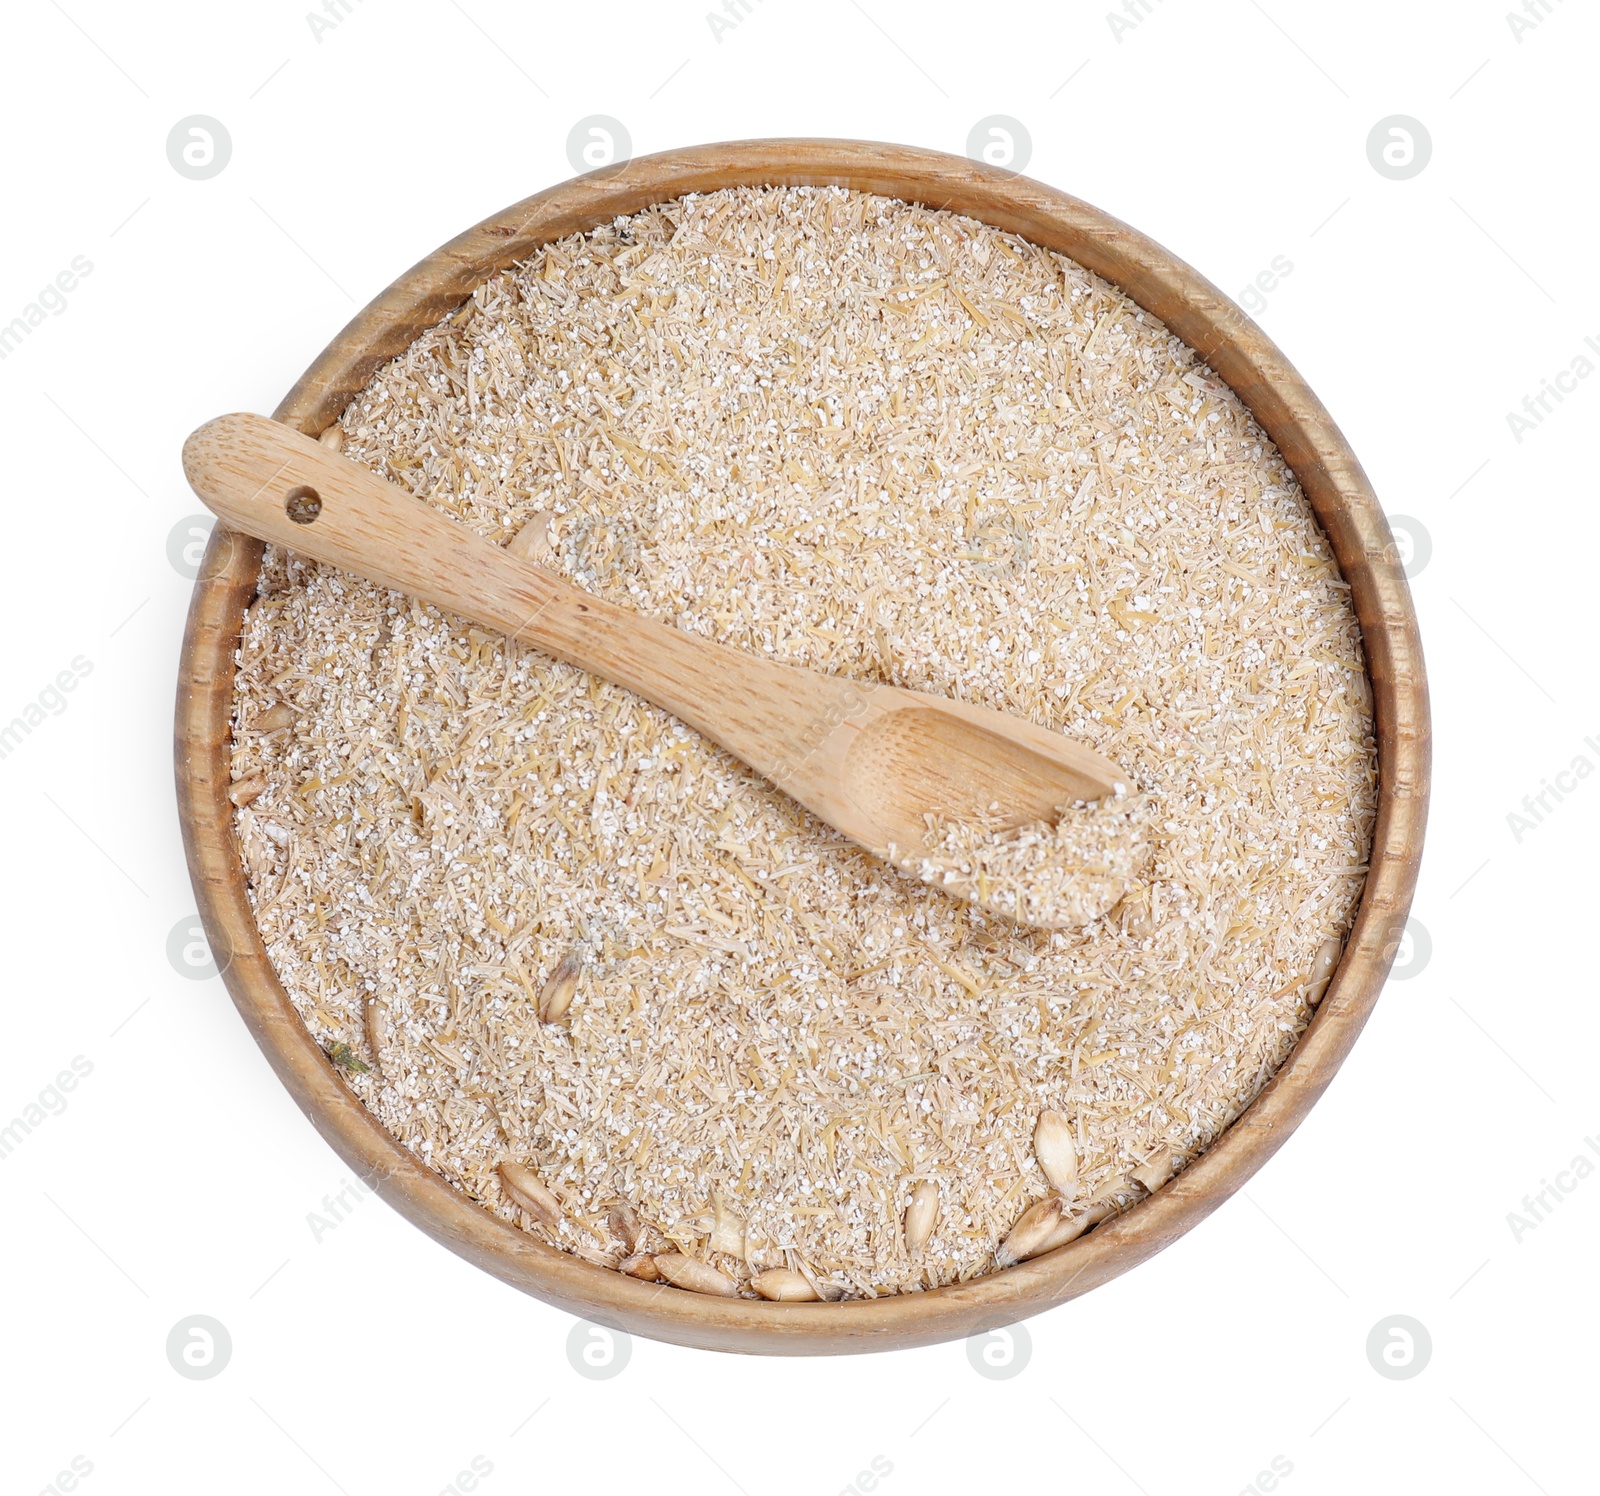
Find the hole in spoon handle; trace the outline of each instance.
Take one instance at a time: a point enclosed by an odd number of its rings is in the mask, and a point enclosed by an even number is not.
[[[294,524],[305,526],[315,522],[322,510],[322,499],[317,490],[311,486],[302,484],[289,489],[285,497],[285,513]]]

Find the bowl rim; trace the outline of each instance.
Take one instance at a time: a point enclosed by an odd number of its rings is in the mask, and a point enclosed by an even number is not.
[[[1420,863],[1428,800],[1431,737],[1426,676],[1415,612],[1391,532],[1362,468],[1329,414],[1281,352],[1233,301],[1162,246],[1093,206],[1032,179],[942,152],[870,141],[781,137],[710,144],[630,159],[543,190],[492,215],[421,260],[359,312],[318,356],[273,413],[277,419],[319,436],[379,367],[466,300],[479,283],[548,242],[673,198],[743,185],[837,185],[959,212],[1063,253],[1114,284],[1184,341],[1237,393],[1273,439],[1304,490],[1352,590],[1374,703],[1380,781],[1372,854],[1358,913],[1328,989],[1311,1022],[1273,1079],[1207,1150],[1158,1191],[1055,1252],[962,1284],[871,1299],[805,1304],[717,1298],[633,1279],[546,1245],[482,1207],[414,1156],[348,1088],[300,1019],[268,959],[249,905],[228,793],[235,649],[262,555],[260,543],[216,525],[196,579],[180,657],[174,748],[180,822],[199,914],[232,1000],[282,1082],[334,1151],[393,1207],[449,1249],[519,1289],[596,1324],[695,1347],[752,1353],[831,1354],[912,1347],[993,1330],[1073,1298],[1123,1273],[1184,1234],[1241,1187],[1285,1141],[1332,1079],[1376,1003],[1402,937]]]

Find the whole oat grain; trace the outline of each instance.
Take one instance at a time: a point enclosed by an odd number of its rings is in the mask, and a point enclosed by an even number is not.
[[[966,1279],[1074,1237],[1194,1159],[1260,1090],[1302,1032],[1360,897],[1377,773],[1358,629],[1328,547],[1280,456],[1231,392],[1159,324],[1079,265],[969,219],[840,189],[730,190],[665,204],[537,252],[378,372],[338,425],[346,454],[584,587],[685,629],[778,659],[1026,714],[1116,761],[1142,801],[1148,852],[1124,898],[1076,930],[1026,930],[901,876],[852,846],[718,749],[631,694],[341,573],[269,550],[240,643],[233,764],[240,844],[258,925],[284,984],[318,1042],[372,1062],[346,1080],[394,1135],[489,1210],[590,1260],[700,1291],[866,1297]]]

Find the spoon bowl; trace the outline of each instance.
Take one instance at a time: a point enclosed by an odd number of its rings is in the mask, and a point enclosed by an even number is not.
[[[1126,785],[1082,757],[1080,745],[1047,730],[1023,731],[1032,725],[1005,714],[909,691],[882,688],[894,695],[846,747],[840,777],[844,792],[860,809],[860,825],[851,834],[880,854],[886,846],[916,847],[926,834],[928,814],[942,821],[983,821],[998,833],[1054,818],[1069,803],[1125,793]]]

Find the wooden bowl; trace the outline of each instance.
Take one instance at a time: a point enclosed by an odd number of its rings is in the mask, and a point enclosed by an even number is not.
[[[635,1280],[547,1246],[462,1195],[387,1132],[347,1087],[305,1028],[266,955],[248,899],[228,792],[234,650],[258,574],[261,544],[216,527],[197,580],[184,638],[176,710],[176,780],[187,858],[205,928],[237,1007],[283,1082],[331,1146],[396,1209],[455,1251],[518,1288],[594,1322],[669,1341],[727,1351],[824,1355],[914,1346],[983,1332],[1040,1312],[1123,1273],[1187,1231],[1240,1188],[1285,1140],[1332,1078],[1380,994],[1403,930],[1420,863],[1429,785],[1430,735],[1427,690],[1416,618],[1388,525],[1361,467],[1329,415],[1277,348],[1227,296],[1151,240],[1083,202],[1031,180],[938,152],[868,142],[786,139],[719,144],[649,156],[563,183],[499,212],[428,256],[375,299],[321,353],[274,414],[312,436],[329,426],[379,366],[456,308],[487,278],[546,243],[679,196],[743,185],[837,185],[960,212],[1060,252],[1109,280],[1188,343],[1247,404],[1298,477],[1353,592],[1375,704],[1379,762],[1378,811],[1369,873],[1351,936],[1315,1018],[1270,1084],[1211,1148],[1157,1193],[1054,1253],[964,1284],[872,1300],[789,1304],[711,1297]]]

